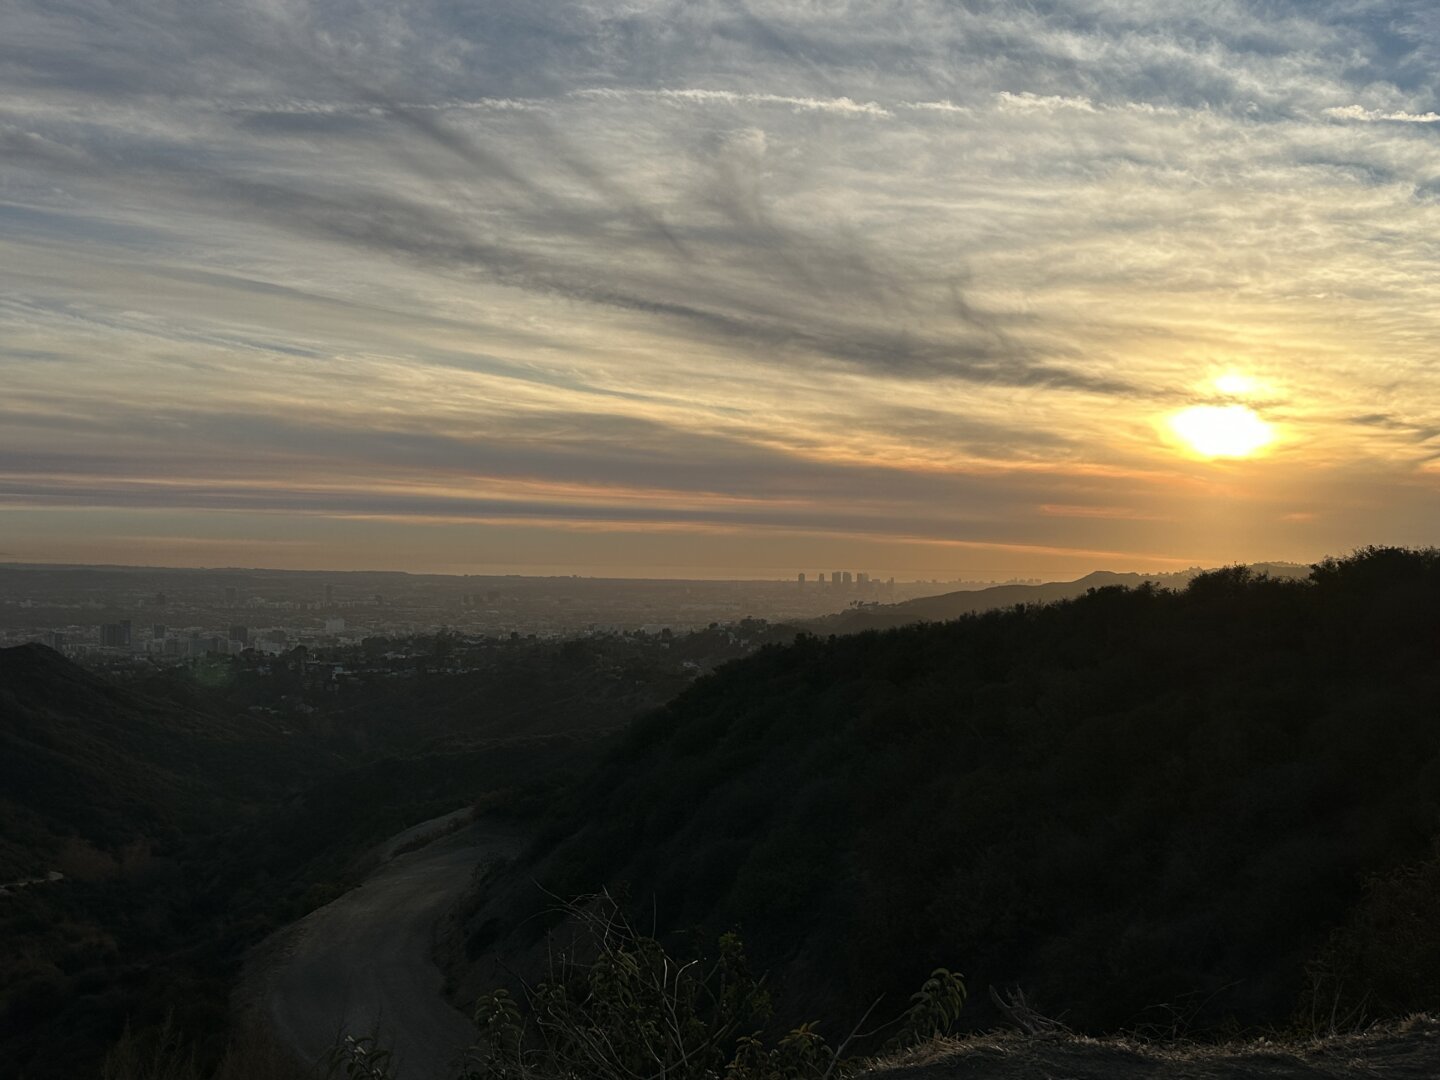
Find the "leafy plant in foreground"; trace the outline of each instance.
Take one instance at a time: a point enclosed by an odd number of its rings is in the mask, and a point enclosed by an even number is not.
[[[568,906],[569,915],[579,924],[590,960],[564,954],[552,961],[549,979],[525,990],[527,1011],[504,989],[480,998],[475,1016],[481,1037],[467,1054],[463,1080],[744,1080],[822,1080],[850,1072],[843,1053],[852,1040],[877,1034],[856,1029],[835,1049],[809,1023],[801,1025],[768,1046],[762,1031],[771,1009],[768,991],[748,970],[742,944],[733,933],[720,937],[714,958],[679,961],[654,938],[637,933],[606,895]],[[962,977],[938,968],[912,1000],[892,1044],[906,1047],[949,1030],[966,998]]]
[[[912,997],[910,1006],[900,1019],[900,1029],[886,1045],[890,1051],[910,1048],[949,1031],[958,1017],[967,997],[967,990],[962,975],[938,967]]]
[[[392,1080],[391,1065],[392,1051],[382,1047],[376,1037],[347,1035],[330,1050],[326,1060],[328,1078],[342,1077],[346,1080]]]

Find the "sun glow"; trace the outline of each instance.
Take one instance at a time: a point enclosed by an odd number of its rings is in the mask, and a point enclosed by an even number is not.
[[[1256,381],[1250,376],[1233,371],[1222,374],[1214,379],[1214,387],[1224,394],[1234,396],[1241,396],[1251,393],[1256,387]]]
[[[1197,454],[1209,458],[1222,457],[1241,458],[1250,456],[1275,440],[1275,429],[1250,408],[1239,404],[1225,406],[1199,405],[1188,408],[1172,416],[1169,421],[1172,431]]]

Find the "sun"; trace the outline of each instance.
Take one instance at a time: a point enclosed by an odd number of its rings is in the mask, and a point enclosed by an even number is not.
[[[1242,458],[1251,456],[1275,440],[1274,428],[1248,406],[1233,404],[1224,406],[1199,405],[1188,408],[1170,417],[1169,424],[1174,433],[1197,454],[1209,458]]]

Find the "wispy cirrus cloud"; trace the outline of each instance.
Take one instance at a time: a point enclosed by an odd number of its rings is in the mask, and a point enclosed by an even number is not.
[[[802,97],[770,93],[688,88],[678,89],[628,89],[594,88],[571,91],[575,96],[602,99],[638,98],[677,104],[745,106],[779,106],[804,112],[822,112],[847,116],[887,118],[893,116],[892,111],[872,101],[857,102],[848,97],[823,98],[819,97]]]
[[[621,522],[630,529],[724,530],[981,543],[1238,557],[1235,536],[1293,558],[1372,538],[1346,531],[1348,511],[1387,491],[1394,540],[1418,540],[1433,484],[1425,433],[1440,427],[1433,237],[1440,223],[1433,14],[1400,2],[972,3],[863,0],[837,8],[773,0],[441,4],[335,0],[210,5],[13,2],[0,37],[0,358],[9,409],[0,441],[0,516],[89,505],[95,514],[176,513],[434,521]],[[1163,413],[1211,393],[1206,380],[1233,367],[1265,377],[1267,413],[1286,431],[1264,473],[1193,472],[1163,444]],[[1228,532],[1210,524],[1220,490],[1251,524]]]
[[[1388,112],[1377,109],[1368,109],[1359,105],[1329,107],[1323,111],[1325,115],[1340,120],[1355,120],[1369,122],[1419,123],[1423,124],[1440,123],[1440,114],[1433,111],[1418,113],[1399,111]]]

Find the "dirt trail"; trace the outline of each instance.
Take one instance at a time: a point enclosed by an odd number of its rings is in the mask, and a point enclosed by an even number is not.
[[[443,978],[431,955],[437,922],[468,884],[475,867],[488,859],[517,853],[523,841],[517,834],[488,823],[476,823],[413,851],[392,858],[357,888],[270,937],[251,954],[236,998],[240,1009],[260,1018],[282,1043],[307,1062],[315,1062],[329,1050],[341,1032],[358,1035],[378,1034],[382,1044],[394,1050],[400,1080],[447,1080],[453,1073],[451,1065],[475,1033],[469,1019],[450,1005],[442,996]],[[386,847],[444,825],[449,815],[403,833]]]
[[[907,1057],[880,1063],[863,1074],[866,1080],[1359,1080],[1364,1077],[1391,1080],[1435,1080],[1440,1077],[1440,1020],[1416,1017],[1386,1030],[1295,1045],[1248,1043],[1221,1047],[1172,1045],[1157,1046],[1119,1040],[1096,1040],[1071,1037],[1035,1038],[1012,1034],[947,1041]]]

